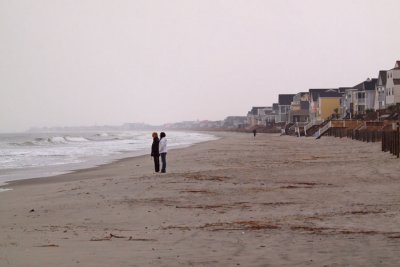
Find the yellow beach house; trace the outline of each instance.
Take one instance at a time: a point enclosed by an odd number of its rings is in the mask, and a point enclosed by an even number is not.
[[[340,111],[340,100],[342,96],[343,95],[336,90],[326,90],[328,91],[321,92],[318,99],[317,120],[318,120],[322,121],[327,119],[334,114],[339,113]]]

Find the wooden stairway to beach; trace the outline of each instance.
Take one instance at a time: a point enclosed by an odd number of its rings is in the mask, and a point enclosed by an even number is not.
[[[314,136],[316,139],[320,139],[322,135],[326,133],[332,126],[332,121],[327,121],[323,123],[326,124],[319,128],[319,129],[314,135]]]

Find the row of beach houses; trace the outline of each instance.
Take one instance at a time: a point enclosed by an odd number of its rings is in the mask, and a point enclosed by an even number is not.
[[[237,116],[227,117],[224,122],[225,126],[233,128],[262,126],[266,127],[294,125],[310,128],[332,118],[341,119],[360,119],[367,114],[371,112],[378,112],[387,109],[400,103],[400,61],[396,61],[393,69],[379,71],[377,78],[370,78],[355,85],[350,87],[330,88],[317,88],[295,94],[279,94],[277,102],[270,106],[266,106],[252,107],[246,116]],[[381,116],[387,116],[382,112]]]

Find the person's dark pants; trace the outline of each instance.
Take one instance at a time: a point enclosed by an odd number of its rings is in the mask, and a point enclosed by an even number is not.
[[[160,165],[159,156],[155,156],[153,157],[154,159],[155,172],[159,172],[160,170]]]
[[[160,156],[161,154],[162,167],[161,172],[165,173],[166,171],[166,165],[167,167],[166,161],[166,157],[167,153],[161,153]]]

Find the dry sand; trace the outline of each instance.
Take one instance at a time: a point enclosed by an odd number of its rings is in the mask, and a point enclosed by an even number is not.
[[[154,174],[150,156],[126,159],[99,167],[57,177],[31,180],[11,184],[14,190],[0,193],[0,266],[240,266],[400,266],[400,160],[387,153],[380,152],[380,145],[324,136],[321,140],[262,134],[254,140],[251,134],[221,133],[222,139],[172,151],[168,155],[168,174]]]

